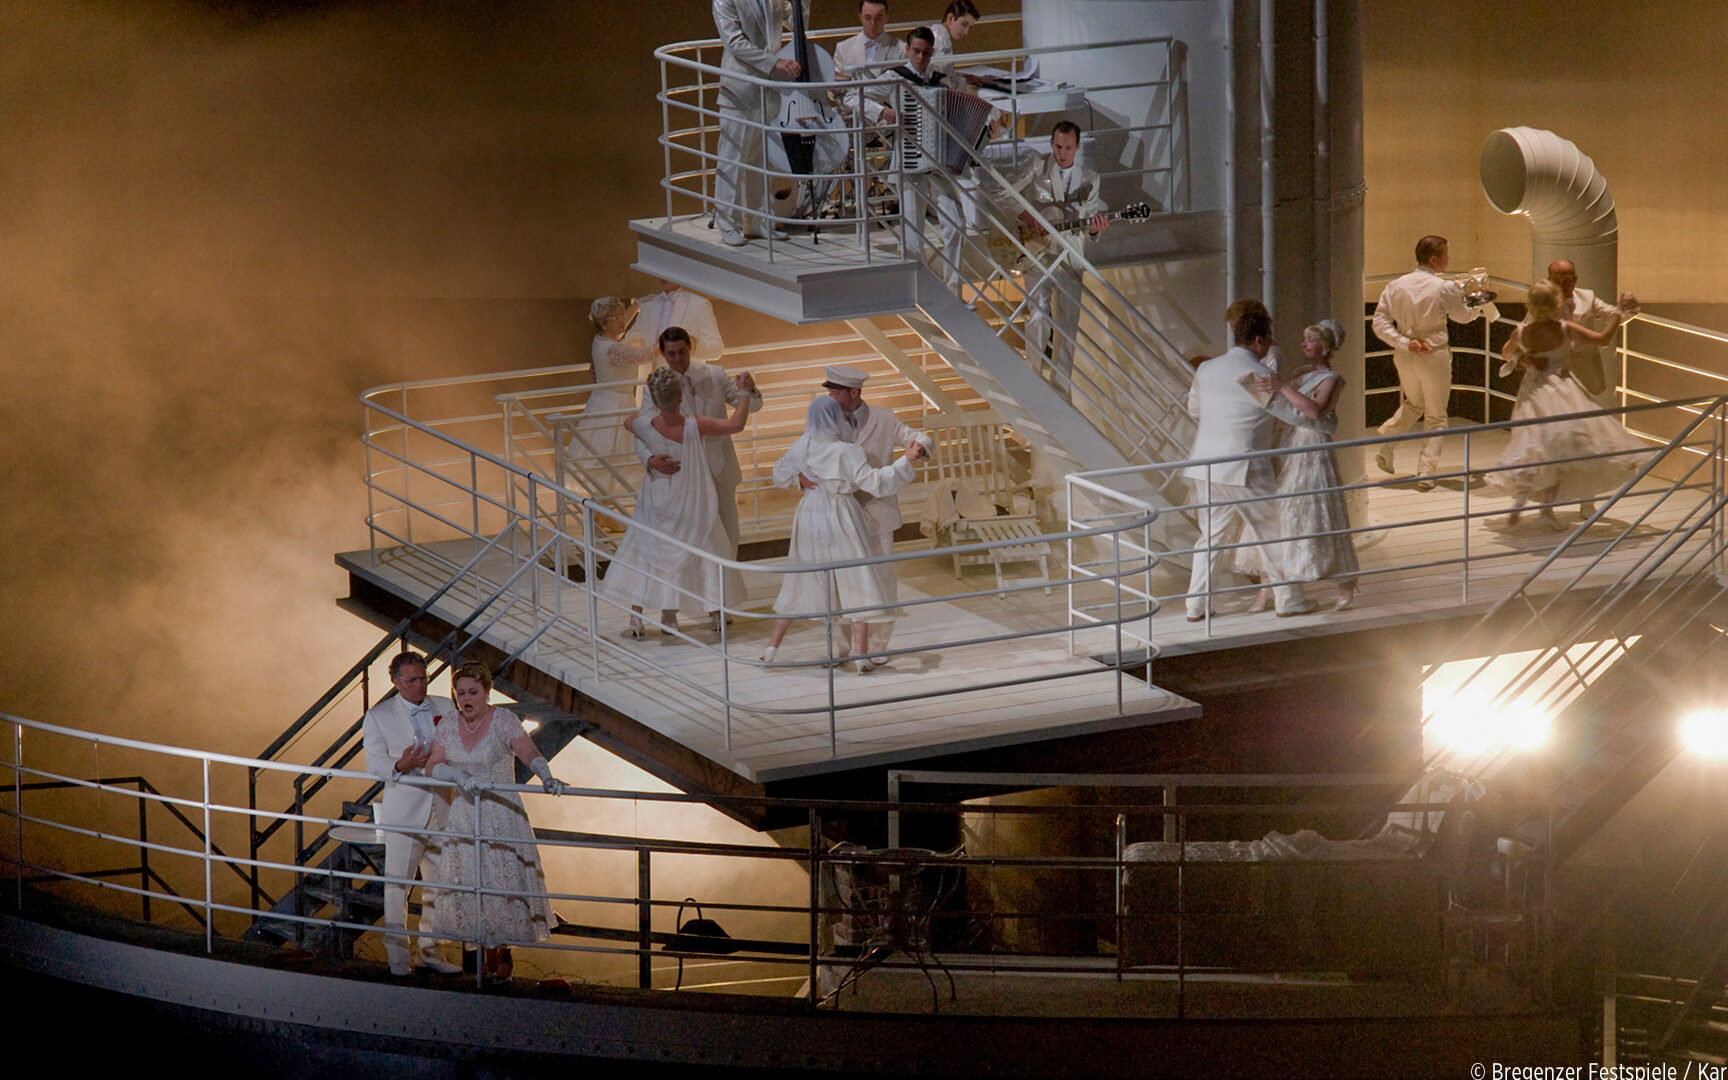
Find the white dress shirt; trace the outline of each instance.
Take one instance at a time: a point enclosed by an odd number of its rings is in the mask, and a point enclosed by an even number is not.
[[[1388,283],[1378,301],[1372,323],[1376,336],[1397,349],[1409,351],[1412,341],[1420,340],[1437,350],[1448,348],[1446,321],[1468,323],[1478,318],[1498,319],[1498,309],[1491,302],[1474,309],[1466,304],[1462,288],[1455,282],[1444,277],[1428,266],[1419,266],[1412,271]]]

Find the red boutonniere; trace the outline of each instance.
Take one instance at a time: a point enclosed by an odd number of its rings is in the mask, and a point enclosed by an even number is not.
[[[433,722],[435,727],[440,723],[442,718],[440,714],[433,714]]]

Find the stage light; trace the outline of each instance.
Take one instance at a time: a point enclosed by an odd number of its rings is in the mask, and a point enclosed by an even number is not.
[[[1467,691],[1447,699],[1435,710],[1431,724],[1437,738],[1453,750],[1468,753],[1483,753],[1494,743],[1496,736],[1496,719],[1492,705],[1483,695]]]
[[[1682,743],[1691,754],[1698,757],[1715,759],[1728,757],[1728,710],[1702,710],[1686,716],[1680,723],[1680,735]]]
[[[1551,718],[1545,710],[1532,704],[1519,702],[1512,702],[1498,708],[1494,719],[1502,739],[1511,746],[1520,750],[1532,750],[1542,745],[1548,737]]]

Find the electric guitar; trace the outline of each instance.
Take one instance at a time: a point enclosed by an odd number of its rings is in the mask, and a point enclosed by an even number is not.
[[[1007,269],[1023,269],[1027,259],[1041,256],[1049,246],[1051,234],[1081,231],[1089,228],[1091,216],[1068,219],[1060,219],[1061,208],[1052,206],[1041,211],[1047,223],[1042,231],[1016,220],[1018,243],[1004,232],[993,233],[986,240],[986,245],[996,263]],[[1120,220],[1126,222],[1143,222],[1151,217],[1151,206],[1140,201],[1118,211],[1106,212],[1103,216],[1108,220]]]

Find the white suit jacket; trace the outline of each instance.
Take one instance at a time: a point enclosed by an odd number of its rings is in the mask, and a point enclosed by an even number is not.
[[[834,52],[837,79],[878,79],[888,74],[888,68],[869,69],[866,65],[904,63],[907,55],[904,43],[892,34],[885,31],[877,40],[877,57],[872,61],[866,56],[867,39],[862,31],[836,45]],[[878,122],[884,108],[893,103],[894,86],[880,86],[864,91],[865,118],[872,123]],[[841,94],[843,107],[850,108],[858,99],[856,91]]]
[[[656,344],[659,334],[670,327],[677,326],[686,329],[692,337],[692,357],[697,360],[714,360],[722,354],[725,346],[717,325],[712,305],[708,299],[687,289],[681,288],[670,293],[657,292],[637,301],[640,305],[637,327],[651,347]]]
[[[411,826],[438,825],[448,805],[448,794],[424,787],[396,782],[394,771],[396,761],[416,740],[406,701],[396,694],[372,707],[363,717],[363,743],[365,770],[385,782],[385,789],[375,809],[374,820],[380,824]],[[429,695],[426,699],[435,717],[441,717],[441,723],[455,723],[456,710],[450,699]]]
[[[777,53],[783,44],[783,28],[791,16],[791,0],[712,0],[712,15],[723,46],[722,70],[764,78],[772,77]],[[754,105],[757,98],[757,88],[746,82],[722,77],[722,91],[741,104]],[[767,103],[770,109],[776,107],[777,96],[770,92]],[[808,26],[809,2],[804,0],[806,20]]]
[[[728,419],[742,393],[734,378],[718,365],[693,361],[686,372],[694,386],[694,393],[686,392],[679,411],[686,416],[706,416],[718,419]],[[730,436],[703,436],[704,450],[718,489],[735,489],[741,480],[741,468]],[[645,470],[650,454],[643,440],[635,439],[635,445],[639,459]],[[650,418],[659,411],[650,400],[645,400],[637,416]],[[753,414],[762,408],[762,396],[757,392],[751,396]],[[665,366],[663,359],[657,366]]]
[[[1272,372],[1246,348],[1238,346],[1221,355],[1205,361],[1196,369],[1188,400],[1188,410],[1198,423],[1190,458],[1208,458],[1234,456],[1271,448],[1277,421],[1239,381],[1245,375],[1267,376]],[[1184,476],[1192,480],[1270,491],[1275,487],[1275,470],[1271,458],[1222,462],[1207,466],[1192,465],[1184,468]]]
[[[1100,179],[1097,173],[1080,165],[1078,158],[1072,184],[1065,186],[1062,180],[1062,172],[1053,155],[1044,155],[1034,160],[1015,182],[1015,186],[1034,206],[1058,208],[1064,219],[1088,218],[1107,209],[1099,191]]]
[[[851,442],[864,449],[868,464],[875,469],[894,464],[898,449],[914,441],[922,442],[927,450],[935,448],[931,435],[905,425],[891,409],[863,405],[859,411],[864,414]],[[891,531],[903,522],[897,490],[884,495],[873,495],[861,488],[855,493],[872,527],[879,531]],[[807,438],[802,434],[773,466],[772,478],[776,486],[790,489],[799,488],[798,474],[806,471]]]

